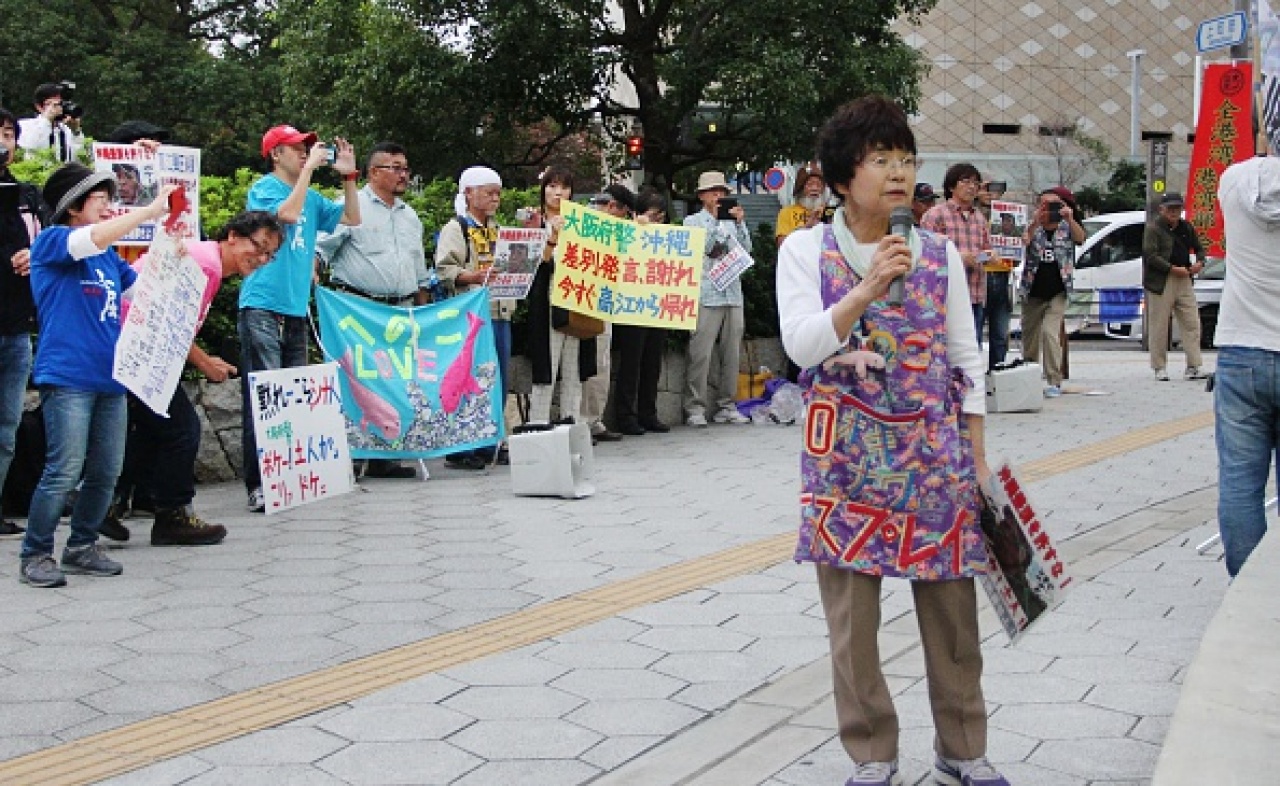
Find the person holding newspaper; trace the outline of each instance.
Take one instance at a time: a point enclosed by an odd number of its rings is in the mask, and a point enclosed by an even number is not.
[[[752,421],[738,411],[735,402],[739,369],[740,344],[745,330],[743,293],[740,280],[736,278],[722,291],[712,283],[709,273],[719,259],[730,251],[730,245],[735,243],[748,253],[753,249],[743,206],[728,198],[730,191],[723,174],[717,171],[707,171],[699,176],[696,193],[703,210],[684,219],[684,226],[700,227],[706,230],[698,321],[689,343],[686,391],[683,402],[687,426],[707,427],[707,388],[710,366],[717,346],[719,350],[719,366],[715,380],[717,391],[716,408],[712,420],[718,423],[744,424]]]
[[[114,350],[121,331],[121,296],[137,277],[110,246],[145,222],[156,220],[167,212],[168,197],[177,187],[163,186],[152,205],[107,219],[117,188],[114,177],[73,162],[58,169],[46,182],[43,194],[53,223],[37,236],[30,251],[30,275],[40,332],[32,377],[41,391],[47,442],[46,466],[32,500],[20,556],[20,581],[35,587],[65,586],[65,573],[105,576],[120,575],[123,566],[107,557],[97,542],[99,526],[107,512],[124,457],[127,416],[125,389],[113,379]],[[82,483],[70,518],[70,533],[62,554],[61,568],[53,556],[55,530],[68,493],[78,482]]]
[[[954,786],[1009,786],[986,759],[987,715],[980,682],[982,669],[975,577],[987,571],[987,554],[981,531],[979,478],[990,478],[984,452],[984,360],[976,342],[965,264],[954,243],[934,232],[912,229],[911,203],[917,168],[916,143],[905,111],[885,96],[868,96],[842,106],[820,131],[817,149],[827,180],[843,201],[831,224],[795,231],[781,246],[776,287],[785,350],[800,367],[808,404],[801,463],[801,524],[795,560],[814,562],[829,633],[840,741],[856,766],[846,786],[893,786],[904,781],[898,769],[899,725],[876,646],[883,577],[909,579],[921,633],[935,729],[935,781]]]

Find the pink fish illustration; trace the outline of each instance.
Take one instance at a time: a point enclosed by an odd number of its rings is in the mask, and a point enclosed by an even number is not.
[[[369,431],[369,425],[380,431],[384,440],[393,441],[401,436],[401,423],[399,414],[395,407],[357,380],[352,359],[352,352],[349,348],[338,361],[346,374],[349,387],[362,416],[358,426],[363,430]]]
[[[478,394],[483,392],[473,373],[474,347],[478,335],[485,322],[473,313],[468,312],[469,330],[460,353],[447,369],[439,388],[439,393],[442,407],[446,413],[453,414],[459,409],[463,395]]]

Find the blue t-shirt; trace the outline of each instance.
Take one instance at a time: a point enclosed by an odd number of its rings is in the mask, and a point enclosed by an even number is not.
[[[316,241],[318,232],[333,232],[339,223],[345,208],[310,189],[297,224],[285,224],[283,242],[271,263],[258,269],[243,280],[239,298],[239,307],[262,309],[290,316],[306,316],[311,290]],[[274,175],[267,175],[253,185],[248,193],[247,209],[267,211],[274,214],[292,192],[292,188]]]
[[[137,275],[112,249],[76,261],[68,250],[68,240],[74,228],[60,225],[46,228],[37,237],[31,248],[30,277],[39,326],[39,335],[33,373],[35,384],[107,393],[125,393],[125,388],[113,380],[112,373],[115,348],[121,332],[121,293],[135,283]]]

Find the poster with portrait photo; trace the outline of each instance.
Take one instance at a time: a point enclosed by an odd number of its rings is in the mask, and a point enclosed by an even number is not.
[[[109,218],[149,205],[165,184],[181,185],[185,191],[187,207],[169,230],[174,237],[199,237],[199,198],[200,150],[196,148],[163,145],[152,151],[137,145],[94,143],[94,170],[114,175],[117,183],[117,194]],[[156,222],[147,222],[117,242],[121,246],[148,246],[156,234]]]
[[[993,250],[996,255],[1010,270],[1022,263],[1025,255],[1023,236],[1027,226],[1029,212],[1026,205],[1014,202],[995,200],[991,206],[990,236]]]
[[[499,231],[494,256],[494,263],[488,271],[487,285],[493,298],[506,299],[522,299],[527,297],[543,254],[549,233],[547,229],[502,227]]]

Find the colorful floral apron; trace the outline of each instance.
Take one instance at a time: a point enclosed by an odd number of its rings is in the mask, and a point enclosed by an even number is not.
[[[985,573],[987,560],[979,524],[979,501],[968,437],[961,420],[962,399],[972,383],[961,369],[949,366],[946,345],[947,256],[945,238],[920,230],[922,256],[907,278],[903,306],[874,302],[863,316],[860,339],[856,330],[848,348],[872,349],[886,358],[886,368],[859,379],[852,368],[816,366],[803,372],[801,383],[806,390],[805,444],[801,459],[802,520],[795,560],[818,562],[865,574],[923,580],[947,580]],[[830,308],[860,281],[839,250],[831,226],[825,228],[820,270],[824,308]]]

